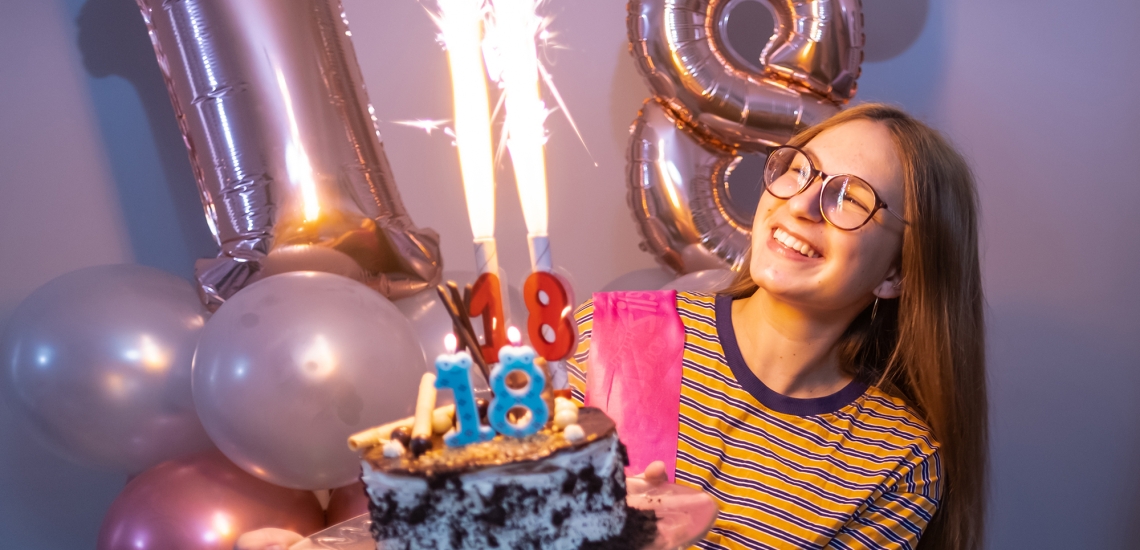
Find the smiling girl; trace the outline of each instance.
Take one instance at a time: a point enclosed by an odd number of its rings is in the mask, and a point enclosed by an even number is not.
[[[718,501],[721,515],[699,548],[979,548],[982,540],[987,437],[983,322],[974,182],[965,161],[938,133],[894,107],[869,103],[846,110],[799,135],[770,154],[764,174],[765,189],[754,217],[750,254],[731,287],[716,295],[677,293],[675,306],[683,328],[675,468],[675,482],[704,489]],[[569,370],[575,399],[589,402],[590,370],[596,297],[577,311],[582,338]]]

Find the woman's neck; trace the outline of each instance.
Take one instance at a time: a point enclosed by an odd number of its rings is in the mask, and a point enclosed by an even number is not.
[[[840,368],[835,345],[850,323],[851,319],[825,319],[775,299],[761,288],[752,297],[735,300],[732,305],[732,322],[740,350],[749,369],[770,389],[786,396],[798,398],[822,397],[837,392],[853,379]]]

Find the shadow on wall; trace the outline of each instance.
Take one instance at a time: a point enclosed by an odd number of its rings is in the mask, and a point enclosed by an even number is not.
[[[53,454],[14,419],[5,406],[0,405],[0,464],[6,471],[0,478],[0,546],[7,548],[34,548],[38,550],[56,550],[93,548],[105,511],[126,483],[127,475],[99,471],[75,464]]]
[[[855,102],[887,102],[901,106],[914,115],[935,125],[945,73],[945,26],[947,22],[945,2],[930,4],[929,0],[863,0],[866,43],[864,52],[865,56]]]
[[[196,258],[216,255],[217,247],[209,231],[183,139],[144,23],[134,0],[88,0],[82,5],[77,19],[79,48],[86,71],[97,80],[116,75],[130,84],[137,93],[138,103],[113,82],[92,82],[93,101],[113,170],[122,208],[135,257],[138,262],[189,277]]]
[[[928,18],[929,0],[862,0],[864,16],[864,32],[866,39],[864,50],[864,62],[880,62],[895,58],[910,49],[918,39],[925,27]]]
[[[1140,371],[1135,364],[1136,350],[1122,346],[1118,336],[1106,335],[1059,317],[1057,310],[1041,310],[1041,304],[993,304],[987,312],[987,361],[990,402],[990,490],[987,548],[1135,548],[1140,531],[1140,471],[1135,466],[1140,458],[1140,433],[1120,427],[1134,425],[1140,414]],[[1114,529],[1090,530],[1095,525],[1114,525]],[[1127,472],[1126,476],[1107,476],[1102,472]]]

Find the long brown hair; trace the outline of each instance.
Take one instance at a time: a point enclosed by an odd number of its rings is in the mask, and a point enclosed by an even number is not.
[[[941,448],[944,482],[939,510],[920,541],[920,549],[980,549],[984,530],[988,436],[984,344],[983,298],[979,264],[976,191],[973,176],[965,160],[939,133],[895,107],[873,103],[852,107],[795,136],[788,144],[802,146],[827,129],[855,120],[876,121],[889,129],[903,167],[905,197],[903,211],[910,225],[905,229],[899,263],[903,284],[900,299],[882,301],[872,317],[871,306],[856,318],[837,344],[840,361],[851,373],[907,401],[929,425]],[[726,292],[738,298],[752,295],[756,290],[747,259]]]

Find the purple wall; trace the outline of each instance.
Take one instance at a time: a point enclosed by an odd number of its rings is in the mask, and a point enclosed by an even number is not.
[[[969,157],[977,173],[982,199],[984,276],[988,298],[993,441],[990,548],[1115,548],[1133,545],[1140,521],[1140,314],[1140,219],[1133,213],[1140,200],[1140,109],[1131,94],[1140,87],[1140,5],[1130,0],[1103,0],[1081,8],[1056,0],[864,0],[869,47],[858,99],[896,102],[945,131]],[[188,277],[193,259],[212,251],[179,135],[133,0],[45,0],[5,3],[0,24],[0,303],[0,323],[23,297],[55,275],[88,265],[134,260]],[[581,297],[630,270],[653,267],[653,259],[637,250],[637,236],[625,205],[624,152],[628,126],[647,94],[626,51],[623,0],[550,0],[563,49],[553,53],[554,73],[598,166],[594,165],[562,118],[551,118],[550,163],[554,258],[574,274]],[[354,40],[404,201],[417,224],[439,230],[449,270],[473,268],[455,152],[447,139],[389,123],[394,119],[450,118],[446,65],[431,23],[415,0],[345,0]],[[124,483],[124,476],[94,472],[56,459],[14,426],[0,406],[0,546],[52,549],[91,548],[103,511]],[[525,231],[509,172],[501,173],[499,236],[504,265],[517,279],[526,271]]]

